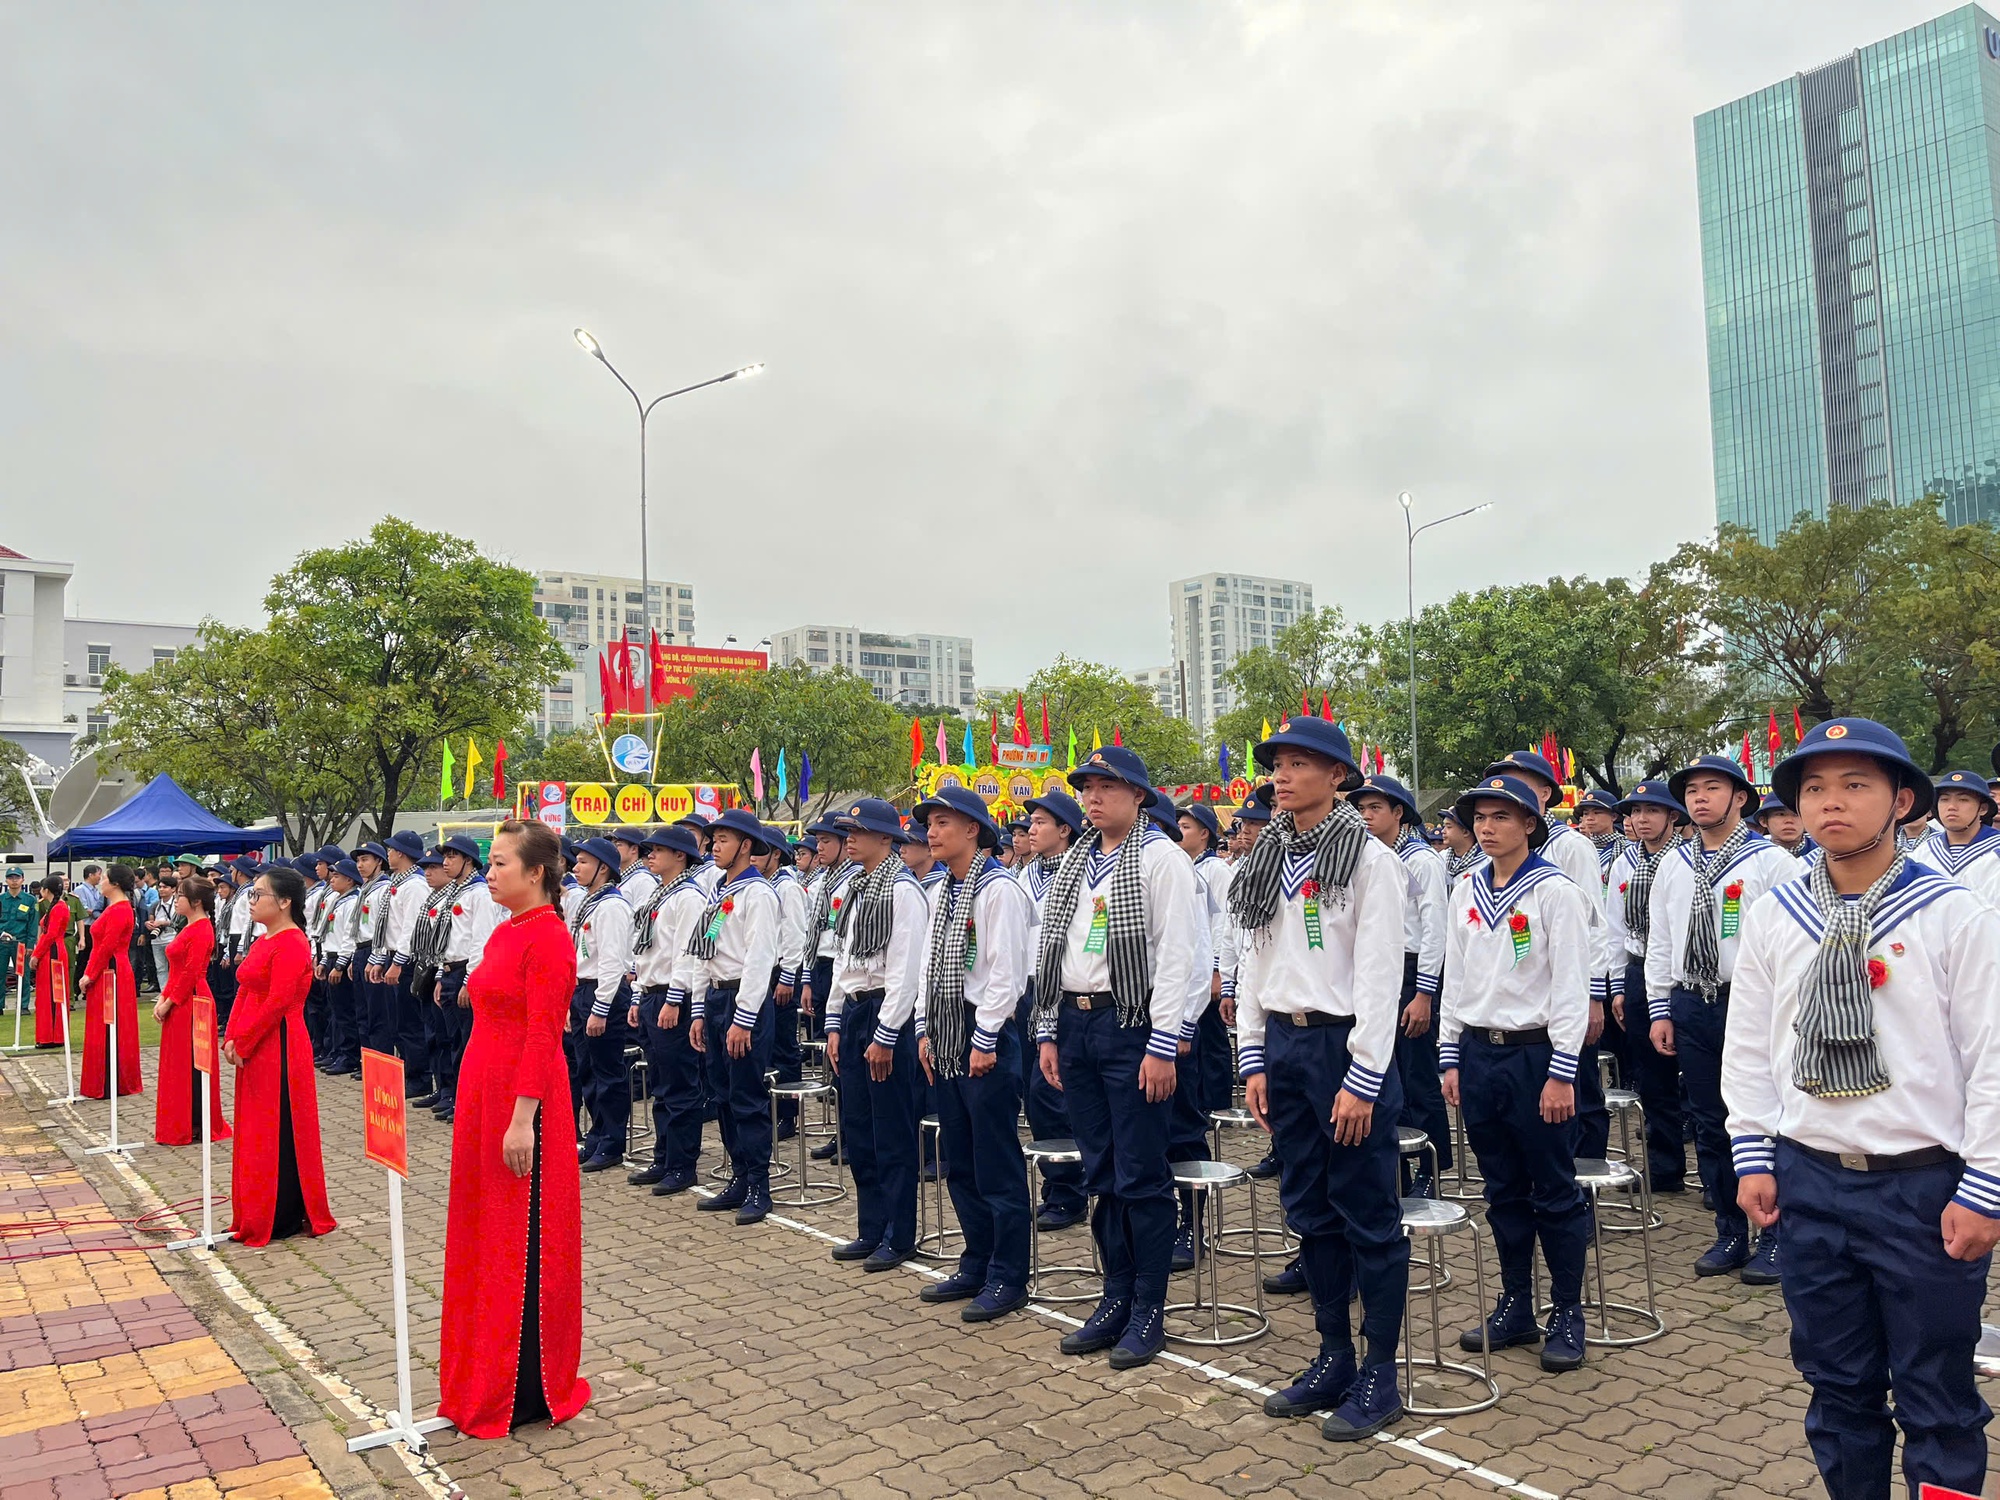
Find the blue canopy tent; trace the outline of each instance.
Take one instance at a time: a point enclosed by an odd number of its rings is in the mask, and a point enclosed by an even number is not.
[[[244,829],[228,824],[200,806],[168,776],[157,777],[111,814],[93,823],[70,828],[49,843],[48,860],[120,855],[161,856],[182,853],[240,854],[282,842],[281,828]]]

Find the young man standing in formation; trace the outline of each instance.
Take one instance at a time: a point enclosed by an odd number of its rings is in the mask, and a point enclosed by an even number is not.
[[[1104,1267],[1103,1297],[1083,1326],[1061,1340],[1065,1354],[1110,1351],[1114,1369],[1148,1363],[1164,1345],[1164,1308],[1178,1212],[1166,1149],[1189,976],[1213,960],[1195,947],[1195,875],[1184,855],[1144,815],[1157,796],[1138,754],[1116,744],[1096,750],[1069,775],[1087,817],[1086,830],[1065,855],[1044,901],[1036,982],[1036,1023],[1043,1076],[1063,1092],[1084,1164],[1086,1189],[1097,1199],[1093,1225]]]
[[[1984,778],[1974,771],[1958,770],[1946,773],[1936,784],[1936,817],[1942,826],[1917,844],[1910,856],[1968,887],[1990,904],[2000,905],[2000,837],[2000,831],[1989,825],[1997,806]]]
[[[654,1159],[648,1167],[627,1176],[631,1184],[650,1187],[657,1197],[688,1191],[696,1182],[703,1124],[702,1053],[693,1038],[701,963],[686,952],[707,899],[694,872],[701,859],[699,841],[689,829],[678,825],[653,831],[643,843],[643,855],[657,886],[635,913],[633,963],[636,974],[636,1002],[626,1017],[644,1041],[654,1126]]]
[[[599,1172],[622,1163],[631,1104],[624,1052],[627,1043],[633,925],[632,906],[619,882],[620,856],[612,841],[596,836],[580,844],[573,867],[584,895],[569,921],[577,962],[577,981],[566,1038],[577,1097],[587,1106],[591,1125],[577,1152],[584,1172]]]
[[[1013,872],[1030,898],[1031,949],[1038,951],[1041,914],[1052,881],[1074,839],[1083,832],[1085,819],[1076,799],[1057,788],[1027,802],[1029,857]],[[1016,1019],[1022,1042],[1022,1088],[1032,1140],[1039,1141],[1073,1139],[1063,1094],[1043,1076],[1034,1025],[1035,983],[1031,972],[1017,1006]],[[1036,1213],[1039,1230],[1061,1230],[1081,1222],[1088,1211],[1080,1163],[1044,1163],[1041,1173],[1044,1198]]]
[[[1258,764],[1272,773],[1278,812],[1238,867],[1229,896],[1240,940],[1235,1003],[1246,1106],[1273,1138],[1285,1217],[1300,1239],[1299,1266],[1311,1296],[1320,1353],[1299,1377],[1264,1403],[1273,1416],[1327,1412],[1322,1435],[1341,1442],[1366,1438],[1403,1413],[1395,1369],[1408,1276],[1408,1248],[1399,1213],[1397,1128],[1402,1099],[1395,1052],[1404,976],[1404,939],[1409,877],[1400,861],[1338,792],[1360,776],[1348,740],[1337,726],[1305,716],[1285,720],[1255,751]],[[1360,1291],[1365,1349],[1358,1363],[1348,1307],[1351,1284]]]
[[[1812,1389],[1805,1434],[1830,1496],[1888,1500],[1898,1424],[1904,1431],[1902,1474],[1911,1495],[1928,1483],[1965,1495],[1984,1493],[1989,1413],[1974,1370],[1991,1255],[2000,1227],[2000,916],[1973,894],[1897,850],[1897,822],[1930,806],[1932,787],[1899,738],[1868,719],[1833,719],[1814,726],[1773,772],[1774,789],[1799,811],[1822,857],[1745,914],[1737,954],[1721,1072],[1740,1208],[1767,1233],[1784,1225],[1784,1286],[1794,1362]]]
[[[1686,813],[1662,781],[1641,781],[1618,806],[1628,840],[1610,867],[1604,896],[1606,980],[1614,1016],[1621,1024],[1625,1047],[1621,1063],[1644,1108],[1651,1191],[1658,1195],[1684,1192],[1685,1156],[1678,1061],[1654,1045],[1646,991],[1645,964],[1650,935],[1652,890],[1662,862],[1670,857],[1674,827]]]

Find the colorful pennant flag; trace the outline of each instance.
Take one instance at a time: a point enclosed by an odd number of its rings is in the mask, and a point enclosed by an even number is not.
[[[939,765],[947,764],[947,744],[944,719],[942,715],[938,721],[936,737],[936,751]]]
[[[492,795],[497,804],[504,799],[506,787],[504,768],[508,753],[503,737],[496,744],[492,767]]]
[[[1013,738],[1017,746],[1028,747],[1031,743],[1023,696],[1017,693],[1017,703],[1014,721]]]
[[[652,630],[648,654],[650,667],[649,682],[649,697],[651,706],[656,707],[667,701],[666,652],[657,630]]]
[[[1219,755],[1219,764],[1221,777],[1225,783],[1231,779],[1230,770],[1229,746],[1225,743],[1220,746]]]
[[[442,761],[439,800],[441,809],[454,796],[453,783],[453,775],[455,764],[448,741],[442,745]]]
[[[475,741],[468,733],[468,744],[464,769],[463,795],[468,804],[473,796],[475,772],[480,760]]]
[[[1041,713],[1040,717],[1041,743],[1047,745],[1052,744],[1048,714],[1048,707],[1046,695],[1041,697]]]
[[[1749,731],[1747,726],[1744,733],[1740,759],[1746,774],[1753,782],[1756,778],[1756,774],[1751,746]]]
[[[1333,717],[1331,713],[1329,696],[1323,690],[1320,712],[1321,719],[1326,722],[1332,722]]]
[[[1794,735],[1794,745],[1795,747],[1803,740],[1804,730],[1799,709],[1796,705],[1793,713]]]
[[[924,743],[921,725],[921,715],[912,717],[911,726],[910,753],[910,765],[913,771],[921,765],[923,755]]]
[[[996,706],[990,710],[991,717],[990,732],[990,764],[997,765],[998,761],[999,732]]]
[[[800,799],[802,807],[810,795],[810,787],[812,776],[812,769],[809,754],[802,752],[801,761],[801,770]]]
[[[1302,687],[1301,696],[1301,717],[1311,717],[1312,711],[1307,692]]]
[[[1119,725],[1114,724],[1114,730],[1113,745],[1122,747],[1122,731]]]
[[[1774,766],[1782,751],[1782,736],[1774,709],[1770,711],[1767,741],[1769,766]]]
[[[1269,740],[1272,734],[1271,726],[1268,719],[1264,719],[1262,725],[1262,739]]]
[[[757,804],[764,800],[764,787],[760,748],[753,748],[750,762],[753,796]]]
[[[1098,729],[1094,725],[1093,729],[1092,746],[1093,752],[1102,748],[1102,743],[1101,735]]]
[[[777,762],[778,798],[781,803],[789,798],[789,785],[786,751],[782,746]]]
[[[961,752],[963,765],[970,767],[976,764],[972,723],[968,715],[963,734]]]
[[[1074,771],[1076,764],[1077,741],[1074,726],[1069,726],[1067,733],[1067,770]]]

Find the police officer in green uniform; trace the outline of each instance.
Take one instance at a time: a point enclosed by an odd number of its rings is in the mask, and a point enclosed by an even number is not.
[[[0,980],[8,990],[19,988],[19,975],[25,970],[25,958],[32,950],[38,934],[38,912],[35,898],[24,882],[23,870],[19,867],[9,867],[5,874],[5,890],[0,895]],[[26,1012],[32,1012],[32,997],[28,996],[25,1007]],[[4,1002],[0,1002],[0,1010],[4,1010]]]

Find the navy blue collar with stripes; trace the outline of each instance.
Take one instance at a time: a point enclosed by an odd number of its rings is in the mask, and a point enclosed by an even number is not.
[[[1744,845],[1731,860],[1711,877],[1711,884],[1719,882],[1731,871],[1755,856],[1770,844],[1767,837],[1751,829]],[[1680,857],[1698,876],[1709,854],[1697,836],[1674,846]]]
[[[1517,906],[1521,897],[1542,884],[1566,878],[1560,870],[1535,853],[1531,853],[1504,887],[1496,890],[1493,884],[1494,866],[1490,860],[1469,877],[1475,903],[1487,928],[1496,929],[1507,914]]]
[[[1094,890],[1110,875],[1124,846],[1123,840],[1118,848],[1106,854],[1101,847],[1092,850],[1086,858],[1084,874],[1088,886]],[[1127,834],[1126,839],[1138,838],[1142,848],[1148,843],[1166,836],[1157,829],[1149,826],[1136,826]]]
[[[1957,876],[1978,859],[2000,853],[2000,830],[1983,826],[1971,841],[1964,845],[1952,845],[1947,834],[1941,830],[1929,836],[1918,846],[1927,861],[1940,865],[1947,874]]]
[[[1907,861],[1903,872],[1877,906],[1870,927],[1871,943],[1888,935],[1897,926],[1939,898],[1963,887],[1919,862]],[[1824,921],[1812,893],[1810,878],[1784,881],[1770,891],[1782,907],[1816,943],[1824,939]]]

